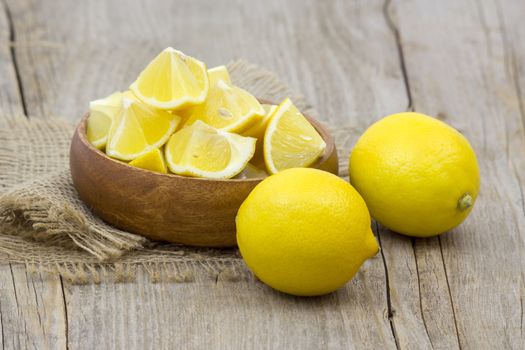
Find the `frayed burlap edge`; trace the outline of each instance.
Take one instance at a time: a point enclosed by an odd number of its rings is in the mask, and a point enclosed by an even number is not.
[[[25,264],[29,272],[55,273],[74,284],[99,283],[104,281],[123,282],[133,281],[138,270],[144,271],[152,282],[188,282],[205,277],[231,281],[254,278],[238,255],[237,250],[202,249],[150,242],[139,236],[134,240],[123,239],[92,228],[73,210],[67,207],[51,210],[45,198],[22,198],[5,195],[0,200],[0,232],[0,262]],[[313,116],[318,115],[301,95],[296,94],[284,85],[275,74],[260,67],[241,60],[227,64],[234,82],[259,97],[276,102],[290,96],[299,109]],[[6,119],[8,128],[24,130],[37,124],[41,128],[45,124],[62,132],[72,130],[70,123],[54,119],[29,121],[25,118],[12,117]],[[13,145],[8,142],[0,144],[0,174],[13,174],[13,161],[17,161],[10,151],[15,152]],[[345,128],[339,128],[333,131],[339,151],[346,150],[352,133],[345,132]],[[346,151],[340,154],[342,176],[346,176]],[[0,193],[4,184],[12,184],[13,178],[0,178]],[[71,239],[66,243],[56,235],[66,235]],[[97,251],[105,252],[98,255]]]
[[[45,199],[36,197],[23,197],[11,195],[0,196],[0,223],[5,232],[14,234],[27,239],[31,239],[46,245],[74,250],[80,248],[102,261],[113,260],[122,256],[125,252],[142,249],[148,241],[143,237],[115,230],[110,231],[101,229],[88,223],[85,217],[68,205],[57,207]]]
[[[33,240],[27,240],[23,238],[23,232],[18,235],[0,235],[0,262],[24,264],[30,273],[57,274],[70,283],[75,284],[83,284],[107,282],[132,282],[136,277],[138,273],[144,273],[151,282],[192,282],[205,279],[228,281],[251,280],[253,276],[240,257],[237,249],[225,249],[197,248],[164,243],[158,243],[147,248],[124,255],[117,262],[101,262],[88,253],[80,250],[57,250],[56,246],[42,244]],[[8,260],[3,259],[4,255],[8,256]]]

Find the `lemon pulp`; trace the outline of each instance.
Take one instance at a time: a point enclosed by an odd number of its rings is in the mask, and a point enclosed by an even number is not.
[[[167,169],[162,152],[157,148],[153,148],[152,150],[135,159],[129,163],[129,165],[140,168],[156,172],[163,173],[167,173]]]
[[[265,113],[264,109],[255,97],[244,90],[228,83],[223,80],[219,80],[215,85],[211,87],[206,101],[201,105],[195,107],[192,114],[185,125],[187,126],[192,125],[195,121],[200,120],[215,128],[230,132],[241,133],[262,119]]]
[[[273,113],[266,129],[264,137],[264,158],[267,168],[270,173],[274,174],[285,169],[297,167],[307,167],[313,164],[323,153],[326,147],[326,143],[316,130],[293,104],[290,99],[285,99]]]
[[[211,178],[230,178],[241,172],[245,167],[253,155],[255,150],[255,139],[246,137],[216,129],[208,125],[201,121],[197,121],[192,125],[182,129],[173,135],[168,142],[165,149],[166,159],[169,169],[174,173],[182,175]]]
[[[165,111],[152,108],[135,100],[128,98],[122,98],[122,108],[112,124],[108,137],[106,152],[110,156],[122,160],[133,160],[150,151],[154,148],[158,148],[162,146],[180,123],[180,117],[171,114]]]
[[[88,141],[98,148],[101,149],[105,148],[109,131],[112,123],[122,106],[122,93],[116,92],[107,97],[90,102],[90,111],[87,120],[87,137]]]
[[[207,95],[209,86],[207,70],[205,64],[170,47],[164,50],[155,58],[151,61],[148,65],[140,74],[135,82],[130,86],[130,90],[139,98],[143,101],[154,107],[162,109],[180,109],[204,102]]]

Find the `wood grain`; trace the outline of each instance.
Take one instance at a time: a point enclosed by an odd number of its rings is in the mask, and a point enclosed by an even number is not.
[[[354,280],[349,287],[324,297],[308,298],[297,298],[278,293],[250,278],[232,282],[219,275],[215,279],[201,278],[190,283],[152,284],[141,273],[136,284],[76,286],[67,286],[65,292],[69,303],[70,329],[70,343],[81,349],[103,348],[170,349],[176,348],[219,349],[248,349],[273,348],[277,349],[372,348],[380,344],[386,348],[395,348],[389,328],[377,327],[378,323],[384,322],[383,315],[368,306],[369,295],[374,294],[376,288],[381,288],[383,280],[368,279],[372,269],[382,266],[379,262],[361,271],[359,278]]]
[[[67,345],[67,320],[66,307],[63,296],[62,282],[59,276],[46,276],[28,273],[25,265],[0,264],[0,349],[65,349]],[[23,101],[23,89],[20,84],[17,65],[14,59],[13,43],[17,40],[12,27],[12,15],[4,2],[0,14],[0,127],[2,127],[2,118],[27,114]]]
[[[0,123],[3,117],[11,115],[25,115],[25,108],[21,94],[23,90],[19,84],[18,76],[19,72],[14,57],[13,42],[16,40],[12,23],[12,16],[6,4],[2,3],[2,10],[0,13],[0,97]]]
[[[126,87],[147,61],[166,46],[175,46],[214,65],[241,57],[277,72],[283,80],[305,94],[328,122],[354,125],[355,129],[344,142],[350,146],[367,126],[384,115],[409,109],[435,115],[456,127],[468,137],[477,152],[482,173],[481,195],[470,218],[455,231],[434,239],[414,240],[396,235],[381,227],[374,227],[383,247],[380,255],[369,261],[349,285],[332,295],[316,299],[296,299],[279,294],[250,278],[232,281],[221,275],[180,284],[150,283],[142,274],[136,283],[76,286],[65,283],[63,295],[60,278],[26,275],[25,266],[0,265],[0,319],[3,348],[200,348],[214,348],[477,349],[523,349],[525,344],[523,329],[525,202],[522,196],[525,170],[524,94],[525,84],[525,4],[519,1],[471,0],[421,1],[263,1],[145,1],[125,2],[95,0],[87,2],[20,0],[6,0],[0,23],[0,112],[26,113],[32,117],[61,116],[75,121],[86,110],[88,101]]]
[[[49,277],[38,274],[29,274],[24,265],[15,265],[5,264],[0,266],[0,316],[1,333],[0,344],[3,349],[23,349],[32,348],[36,349],[65,348],[67,340],[67,319],[61,282],[58,276]]]
[[[470,140],[480,159],[482,186],[480,199],[470,218],[454,231],[438,238],[442,256],[459,343],[462,348],[522,348],[522,312],[523,238],[525,231],[525,218],[523,214],[523,198],[519,178],[515,175],[523,172],[524,131],[519,99],[513,77],[515,73],[508,65],[504,26],[499,16],[501,3],[493,1],[441,1],[430,4],[422,2],[396,2],[397,21],[406,64],[413,105],[415,110],[435,115],[459,129]],[[418,262],[429,254],[417,255]],[[435,310],[425,310],[428,315]],[[421,275],[420,278],[434,277]],[[423,281],[427,285],[432,281]]]

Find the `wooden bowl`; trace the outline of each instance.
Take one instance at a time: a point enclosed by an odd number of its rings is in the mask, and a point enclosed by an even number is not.
[[[130,166],[126,163],[111,158],[88,142],[86,135],[86,113],[76,129],[72,140],[70,152],[70,165],[72,180],[80,198],[90,207],[92,211],[108,223],[120,229],[139,234],[151,239],[197,246],[218,247],[236,246],[236,235],[235,218],[239,207],[251,191],[263,179],[229,179],[221,180],[187,177],[171,174],[162,174]],[[307,116],[308,119],[321,135],[327,144],[325,154],[312,166],[338,175],[338,160],[333,138],[319,123]]]

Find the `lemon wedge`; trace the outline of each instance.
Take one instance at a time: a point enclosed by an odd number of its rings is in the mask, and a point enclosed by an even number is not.
[[[314,163],[323,153],[326,147],[326,143],[316,130],[293,104],[291,100],[287,98],[279,105],[272,115],[265,132],[263,149],[265,162],[269,173],[274,174],[287,168],[307,167]]]
[[[154,109],[142,103],[132,99],[125,97],[122,100],[122,107],[119,113],[114,120],[109,132],[106,150],[107,155],[124,161],[133,160],[149,152],[153,149],[162,146],[180,123],[180,117],[158,109]]]
[[[209,86],[212,87],[220,80],[222,80],[226,82],[227,83],[231,84],[231,81],[228,70],[227,70],[226,66],[222,65],[209,69],[208,70]]]
[[[264,117],[258,122],[247,130],[243,132],[243,136],[247,136],[256,138],[259,140],[263,139],[266,128],[271,117],[277,108],[277,105],[266,104],[262,104],[263,110],[264,108],[265,113]]]
[[[135,159],[129,163],[129,165],[144,169],[162,173],[167,173],[167,169],[162,152],[157,148],[153,148],[152,150]]]
[[[170,47],[168,47],[149,63],[147,67],[142,71],[135,82],[131,84],[130,89],[139,99],[152,106],[161,109],[181,109],[204,102],[208,92],[208,76],[205,64]]]
[[[241,172],[245,167],[254,154],[256,141],[254,138],[246,137],[216,129],[208,125],[198,119],[195,123],[188,127],[182,129],[171,136],[165,148],[165,154],[167,163],[170,170],[175,174],[207,178],[230,178]]]
[[[256,149],[252,162],[258,166],[265,168],[263,152],[264,135],[269,121],[276,110],[278,106],[269,104],[262,104],[265,111],[265,116],[258,122],[247,130],[241,135],[245,136],[257,138]]]
[[[113,120],[118,113],[121,107],[122,97],[122,92],[116,92],[105,98],[96,100],[90,102],[90,110],[87,122],[87,137],[89,142],[99,149],[102,149],[106,146],[108,134],[110,128]]]
[[[261,120],[265,113],[263,108],[256,98],[244,90],[228,83],[223,80],[219,80],[215,85],[211,87],[206,100],[202,105],[196,106],[192,114],[189,118],[185,125],[187,126],[192,125],[195,121],[200,120],[209,125],[224,131],[237,133],[241,133]]]
[[[134,100],[138,102],[142,102],[131,90],[127,90],[122,93],[122,97],[125,97]]]
[[[210,88],[214,86],[219,80],[223,80],[227,83],[231,84],[231,80],[227,68],[224,66],[218,66],[207,70],[208,74],[209,84]],[[186,119],[187,119],[194,113],[196,106],[191,106],[183,109],[177,110],[177,114]]]

